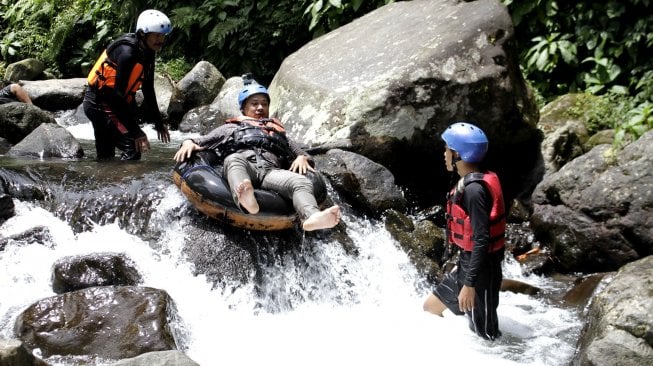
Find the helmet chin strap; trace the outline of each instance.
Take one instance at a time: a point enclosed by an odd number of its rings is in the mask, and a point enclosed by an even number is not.
[[[451,174],[450,183],[450,187],[452,187],[457,184],[457,183],[460,178],[458,172],[457,165],[456,163],[461,160],[460,155],[452,150],[452,161],[451,163],[453,168]]]

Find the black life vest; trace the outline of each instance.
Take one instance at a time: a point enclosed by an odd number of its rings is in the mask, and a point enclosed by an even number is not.
[[[228,123],[236,123],[239,125],[226,143],[225,150],[225,156],[233,152],[243,150],[256,148],[265,150],[275,155],[283,160],[288,160],[293,154],[286,136],[285,130],[279,119],[269,118],[256,120],[250,119],[239,120],[234,118],[226,121]]]
[[[100,90],[106,87],[115,88],[116,77],[117,73],[117,65],[110,57],[111,53],[119,46],[124,45],[128,45],[134,48],[138,49],[138,40],[135,34],[128,34],[111,43],[98,59],[89,73],[87,77],[88,85]],[[143,61],[136,63],[130,73],[126,90],[119,90],[125,97],[127,103],[131,103],[136,93],[143,83],[144,77],[144,66]]]
[[[472,251],[474,244],[472,240],[473,231],[470,217],[459,203],[462,198],[465,186],[473,182],[482,182],[490,193],[492,201],[492,207],[490,211],[489,224],[489,231],[490,241],[489,252],[495,252],[505,247],[505,235],[506,219],[503,195],[498,177],[494,172],[487,172],[485,173],[471,173],[465,176],[451,191],[448,196],[447,203],[447,235],[449,243],[453,243],[465,251]]]

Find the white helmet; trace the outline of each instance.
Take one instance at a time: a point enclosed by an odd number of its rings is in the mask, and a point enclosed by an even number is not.
[[[167,16],[161,12],[157,10],[144,10],[139,16],[137,21],[136,32],[141,31],[144,33],[161,33],[166,35],[172,31],[172,26],[171,22]]]

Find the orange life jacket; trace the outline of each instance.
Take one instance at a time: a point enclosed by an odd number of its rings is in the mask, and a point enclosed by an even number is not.
[[[90,71],[87,77],[88,85],[99,90],[103,89],[104,87],[115,88],[116,77],[117,73],[117,64],[108,57],[116,47],[122,45],[128,45],[134,47],[138,47],[138,41],[133,35],[126,35],[111,43],[98,59],[93,67]],[[144,76],[144,68],[143,64],[137,62],[134,66],[130,73],[126,89],[120,91],[125,97],[127,103],[131,103],[134,99],[136,93],[142,84]]]
[[[459,203],[464,193],[464,187],[473,182],[482,182],[488,190],[491,196],[492,202],[492,206],[489,217],[489,233],[490,241],[489,252],[494,252],[502,249],[505,245],[505,235],[506,219],[503,195],[498,177],[494,172],[487,172],[485,173],[473,173],[469,174],[456,185],[449,194],[447,202],[447,233],[449,243],[453,243],[465,251],[472,251],[474,244],[472,240],[473,232],[470,217]]]

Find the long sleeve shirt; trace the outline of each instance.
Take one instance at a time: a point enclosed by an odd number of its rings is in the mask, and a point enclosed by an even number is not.
[[[191,140],[202,147],[206,147],[220,153],[221,147],[226,143],[228,139],[232,137],[235,131],[239,127],[239,123],[226,123],[216,128],[206,135],[195,138]],[[288,144],[292,156],[282,157],[266,150],[261,150],[260,153],[264,159],[271,163],[278,168],[284,169],[288,168],[287,163],[292,162],[297,156],[302,155],[307,156],[311,165],[314,165],[312,157],[307,153],[294,141],[287,137]],[[245,150],[254,155],[257,153],[254,148]]]
[[[474,287],[481,272],[482,267],[487,266],[489,260],[497,260],[500,262],[503,256],[503,250],[493,253],[489,253],[490,239],[489,231],[490,227],[489,217],[492,206],[492,200],[491,196],[485,187],[482,182],[473,182],[465,186],[464,193],[460,204],[470,216],[473,233],[472,238],[474,245],[471,253],[463,253],[463,269],[466,273],[464,284],[471,287]]]

